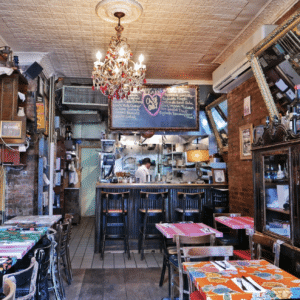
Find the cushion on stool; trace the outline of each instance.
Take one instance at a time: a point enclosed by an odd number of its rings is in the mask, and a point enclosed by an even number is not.
[[[193,209],[186,209],[185,212],[188,213],[199,213],[199,209],[195,209],[197,208]],[[176,208],[175,211],[182,213],[183,213],[183,209],[179,208]]]
[[[234,250],[233,253],[235,258],[245,260],[251,260],[251,255],[250,250]]]
[[[148,213],[162,213],[162,210],[160,209],[148,209]],[[140,212],[145,213],[146,213],[146,209],[139,209]]]

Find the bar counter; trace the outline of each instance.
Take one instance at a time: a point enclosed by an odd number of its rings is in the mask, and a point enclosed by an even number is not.
[[[140,203],[140,191],[159,192],[164,191],[168,191],[168,197],[166,203],[166,221],[175,221],[175,210],[177,203],[177,192],[188,192],[192,193],[197,192],[205,192],[204,197],[201,203],[201,211],[203,211],[203,205],[211,205],[211,188],[228,188],[228,184],[198,184],[194,183],[190,184],[186,183],[179,184],[165,183],[158,182],[156,183],[98,183],[96,186],[95,220],[95,242],[94,253],[100,253],[100,244],[102,239],[101,224],[103,220],[101,212],[103,208],[103,203],[101,197],[101,191],[114,192],[122,192],[129,191],[130,193],[128,207],[129,237],[131,239],[137,239],[139,230],[139,218],[138,211]]]

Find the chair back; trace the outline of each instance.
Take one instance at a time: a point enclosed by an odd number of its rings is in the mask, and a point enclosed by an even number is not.
[[[272,263],[276,266],[279,267],[280,250],[280,243],[278,243],[277,239],[271,237],[257,232],[252,235],[249,236],[249,242],[251,255],[251,259],[260,259],[262,258]]]
[[[204,196],[204,192],[192,193],[177,192],[178,205],[180,209],[181,208],[183,210],[183,214],[185,214],[185,211],[189,209],[201,209],[201,200],[202,200]]]
[[[176,244],[178,262],[179,282],[179,299],[183,299],[183,295],[184,293],[189,294],[189,291],[185,290],[184,291],[183,270],[182,261],[184,261],[184,257],[183,250],[184,246],[189,245],[205,245],[214,246],[215,242],[215,234],[209,234],[209,235],[194,237],[183,236],[177,235],[174,236],[173,240],[175,240]]]
[[[69,237],[68,234],[70,229],[68,228],[72,225],[71,224],[70,222],[65,222],[61,224],[58,224],[56,230],[57,228],[57,254],[60,256],[66,255],[65,254],[67,248],[68,240]]]
[[[38,263],[34,257],[31,257],[31,262],[29,267],[23,270],[14,273],[8,274],[3,275],[3,287],[4,285],[5,280],[6,280],[12,277],[14,277],[16,282],[16,293],[18,293],[18,288],[22,288],[24,286],[29,283],[29,291],[27,295],[26,294],[26,299],[30,299],[34,297],[36,290],[36,284],[38,269]]]
[[[184,247],[183,249],[183,253],[184,261],[189,261],[192,259],[209,258],[209,260],[216,257],[221,257],[226,260],[228,260],[230,256],[233,256],[233,246],[203,246],[199,247]]]
[[[130,192],[125,192],[117,193],[107,192],[101,191],[101,196],[104,201],[103,212],[107,214],[109,211],[114,210],[120,211],[120,213],[125,214],[125,213],[127,209],[129,196]]]
[[[5,279],[3,285],[3,292],[6,297],[2,299],[5,300],[13,300],[15,299],[16,287],[16,281],[14,277],[12,275],[12,277]]]
[[[41,241],[43,241],[43,246],[35,250],[34,255],[38,264],[37,286],[37,290],[38,298],[42,288],[41,287],[45,285],[47,286],[48,272],[50,265],[50,261],[51,253],[52,241],[47,238],[45,238]],[[48,287],[45,292],[48,293]]]
[[[140,204],[140,208],[142,208],[146,210],[146,212],[150,209],[157,209],[162,210],[163,216],[165,213],[165,200],[168,196],[168,192],[145,192],[141,191],[140,193],[140,197],[141,201]]]

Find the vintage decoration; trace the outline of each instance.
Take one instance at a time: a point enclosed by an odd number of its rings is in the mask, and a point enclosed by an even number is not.
[[[122,31],[125,29],[120,24],[120,19],[126,16],[124,12],[115,12],[114,16],[119,19],[118,26],[116,26],[117,36],[113,36],[111,39],[108,50],[105,57],[104,62],[101,62],[101,54],[98,50],[97,56],[97,60],[94,64],[94,69],[92,73],[93,83],[93,89],[100,89],[103,94],[108,96],[109,99],[127,99],[130,94],[135,88],[139,90],[143,83],[146,83],[145,74],[146,70],[146,66],[142,64],[144,57],[141,53],[138,64],[131,60],[133,55],[127,42],[127,39],[121,37]]]
[[[240,159],[244,160],[248,159],[252,159],[251,144],[252,146],[253,138],[253,128],[252,124],[248,124],[243,126],[242,125],[239,129],[240,135]]]

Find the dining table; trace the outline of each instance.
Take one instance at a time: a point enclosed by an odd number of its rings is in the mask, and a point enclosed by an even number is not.
[[[16,226],[9,226],[0,226],[0,274],[4,274],[8,270],[27,254],[29,250],[31,250],[40,239],[46,234],[48,227],[28,228],[20,228]]]
[[[23,224],[25,225],[32,224],[38,227],[51,227],[62,219],[62,215],[32,215],[28,216],[17,216],[5,222],[4,225],[12,225]]]
[[[238,260],[234,261],[213,261],[191,262],[183,262],[183,268],[198,291],[197,294],[197,299],[224,300],[238,300],[280,299],[300,299],[300,279],[292,275],[280,268],[264,260]]]
[[[239,248],[244,250],[249,249],[249,240],[246,236],[246,235],[253,234],[254,230],[254,218],[246,216],[234,217],[225,216],[215,217],[215,221],[235,230],[238,230]]]
[[[175,235],[192,236],[202,236],[207,235],[213,233],[218,237],[223,237],[223,233],[203,223],[159,223],[155,224],[156,228],[161,232],[164,237],[168,239],[172,239]]]

